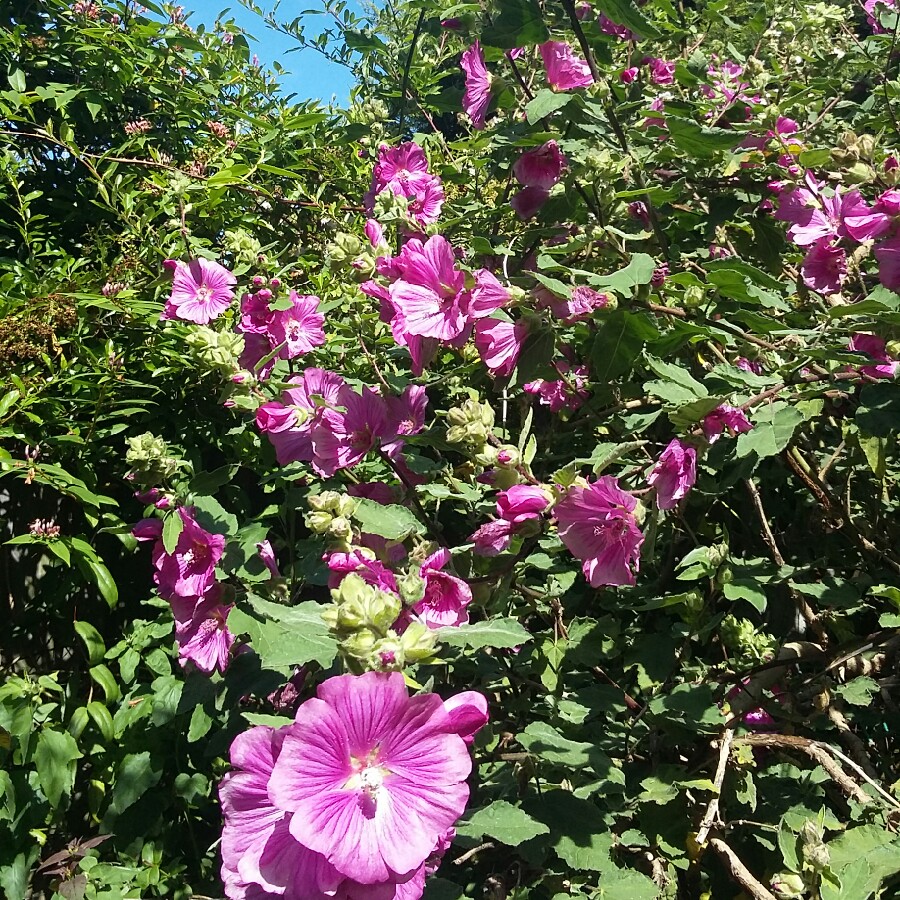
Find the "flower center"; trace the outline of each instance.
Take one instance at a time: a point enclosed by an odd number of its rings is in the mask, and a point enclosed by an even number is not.
[[[198,302],[204,303],[210,300],[213,295],[213,291],[205,285],[201,285],[197,290],[196,298]]]

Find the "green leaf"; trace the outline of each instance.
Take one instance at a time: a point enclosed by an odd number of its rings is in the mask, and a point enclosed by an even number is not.
[[[90,717],[96,724],[106,742],[111,743],[115,737],[115,730],[112,717],[106,706],[101,702],[94,700],[87,705],[86,710]]]
[[[592,286],[608,288],[624,295],[628,295],[634,287],[650,283],[654,271],[656,267],[656,262],[652,256],[642,253],[635,253],[626,267],[610,275],[594,276],[587,279]]]
[[[17,68],[11,71],[8,76],[9,83],[13,90],[23,93],[26,91],[27,87],[25,76],[22,70]]]
[[[158,783],[162,775],[162,769],[155,766],[149,751],[127,754],[116,768],[114,787],[107,817],[117,817],[141,798],[146,791]]]
[[[542,834],[547,834],[549,829],[546,825],[535,820],[521,809],[505,801],[498,800],[472,814],[467,820],[457,823],[456,830],[459,835],[477,838],[488,836],[509,846],[516,846]]]
[[[743,137],[742,132],[700,125],[692,120],[666,114],[665,119],[671,139],[675,146],[693,158],[711,158],[718,152],[732,149]]]
[[[872,873],[866,858],[861,858],[852,861],[835,873],[840,882],[836,884],[823,877],[819,890],[820,900],[861,900],[870,896],[869,883],[872,877]]]
[[[41,731],[34,754],[34,762],[37,773],[38,782],[51,807],[55,808],[59,806],[63,796],[71,792],[76,772],[76,760],[82,757],[75,740],[69,733],[45,728]]]
[[[437,639],[452,647],[468,647],[478,650],[486,647],[499,648],[512,648],[531,641],[533,637],[517,620],[509,618],[498,618],[460,626],[448,626],[438,629],[436,633]]]
[[[111,671],[106,665],[101,663],[90,668],[89,671],[90,677],[100,686],[104,693],[107,703],[114,703],[120,699],[121,693],[117,682]]]
[[[166,553],[170,555],[174,553],[176,549],[178,540],[183,529],[184,523],[180,514],[175,509],[165,516],[163,523],[162,536],[163,547]]]
[[[365,498],[359,498],[353,516],[359,523],[363,532],[376,535],[391,540],[402,540],[412,534],[423,534],[425,530],[423,525],[410,510],[403,506],[393,504],[383,505]]]
[[[329,666],[335,658],[337,646],[322,617],[323,606],[313,601],[304,602],[294,606],[284,606],[250,594],[248,600],[254,611],[283,626],[292,633],[300,656],[304,658],[298,660],[298,664],[315,661],[324,667]]]
[[[802,413],[793,406],[783,401],[777,401],[761,408],[753,417],[753,429],[739,436],[737,444],[737,455],[741,457],[754,453],[761,459],[777,454],[786,448],[790,442],[796,429],[804,420]]]
[[[526,118],[529,125],[534,125],[543,119],[567,105],[576,95],[565,93],[558,93],[546,88],[539,91],[535,97],[525,107]]]
[[[595,7],[615,23],[626,27],[641,38],[652,39],[661,37],[660,31],[650,22],[646,18],[636,5],[628,0],[597,0]]]
[[[101,662],[106,652],[105,644],[100,634],[94,626],[87,622],[79,620],[74,621],[74,629],[84,643],[88,653],[89,662],[92,666]]]
[[[259,655],[264,667],[285,671],[295,666],[314,660],[325,668],[333,662],[337,652],[337,644],[327,633],[321,618],[316,624],[307,621],[286,625],[281,621],[261,620],[249,615],[236,607],[231,612],[228,619],[229,629],[236,634],[247,634],[253,648]],[[317,606],[317,604],[303,604],[303,606]],[[262,601],[254,600],[256,606]]]
[[[599,886],[599,893],[594,895],[599,900],[655,900],[659,895],[659,889],[653,880],[639,872],[632,870],[618,869],[613,873],[605,874]]]
[[[723,585],[723,593],[726,598],[733,601],[738,600],[744,600],[751,604],[760,613],[765,612],[767,605],[767,596],[760,582],[754,579],[735,579]]]
[[[21,395],[19,389],[12,389],[5,393],[1,399],[0,397],[0,416],[5,416],[16,402],[17,402]]]
[[[633,368],[643,349],[646,337],[640,316],[620,309],[603,318],[599,326],[591,351],[592,373],[595,379],[601,383],[612,380],[628,372]]]
[[[577,769],[588,768],[611,784],[624,785],[625,781],[623,772],[613,765],[612,761],[592,743],[568,740],[554,728],[545,722],[532,722],[517,737],[518,742],[532,754],[549,763]]]
[[[497,14],[490,25],[484,27],[481,34],[481,41],[487,45],[504,49],[511,49],[544,43],[550,36],[537,0],[504,0]]]
[[[845,702],[857,706],[869,706],[874,695],[880,693],[880,686],[875,680],[866,676],[858,676],[835,690]]]
[[[114,608],[118,602],[118,592],[116,584],[106,565],[96,557],[90,558],[76,552],[75,561],[85,578],[95,585],[110,608]]]
[[[885,383],[865,386],[860,392],[859,403],[855,416],[855,421],[862,434],[874,437],[894,438],[900,427],[900,385]]]
[[[526,806],[528,812],[541,822],[549,826],[551,838],[551,845],[559,857],[568,865],[580,871],[606,872],[615,868],[610,855],[613,845],[613,836],[597,807],[588,800],[582,799],[565,790],[547,790],[538,798],[530,799]]]

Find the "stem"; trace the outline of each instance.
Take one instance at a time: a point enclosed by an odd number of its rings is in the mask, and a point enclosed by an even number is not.
[[[418,20],[414,30],[408,55],[404,67],[401,85],[401,95],[400,108],[398,120],[398,130],[402,135],[404,119],[406,110],[407,91],[409,82],[409,77],[417,42],[423,26],[426,14],[426,7],[423,6],[420,12]]]

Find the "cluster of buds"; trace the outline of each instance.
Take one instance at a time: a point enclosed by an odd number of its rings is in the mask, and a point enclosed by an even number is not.
[[[421,226],[414,224],[409,212],[409,200],[404,196],[398,196],[389,189],[385,189],[374,198],[373,217],[382,224],[393,224],[402,226],[415,231],[421,231]]]
[[[197,361],[209,372],[216,372],[229,377],[240,370],[239,359],[244,349],[244,336],[230,331],[220,331],[204,326],[198,326],[189,333],[186,339]]]
[[[139,484],[152,486],[167,480],[175,473],[181,464],[181,460],[170,455],[165,440],[147,431],[146,433],[127,439],[126,461],[131,468],[128,479]]]
[[[223,245],[228,252],[238,259],[250,265],[255,265],[261,252],[261,245],[258,240],[243,229],[225,230],[223,237]]]
[[[495,446],[486,443],[474,457],[474,461],[485,468],[492,470],[491,479],[492,486],[499,490],[505,490],[522,481],[520,471],[522,464],[522,457],[517,447],[509,444],[503,444]]]
[[[490,405],[473,399],[469,399],[460,405],[448,410],[447,419],[449,426],[446,435],[447,441],[452,444],[460,444],[477,455],[484,451],[491,435],[495,419],[494,411]]]
[[[60,526],[56,525],[53,519],[42,520],[38,518],[29,524],[29,530],[32,537],[46,539],[57,539],[60,535]]]
[[[857,136],[853,131],[846,131],[839,139],[838,146],[831,150],[831,159],[835,164],[845,169],[844,180],[850,183],[863,183],[871,180],[875,174],[871,164],[877,145],[875,137],[871,135],[865,135]]]
[[[363,256],[367,248],[361,239],[354,234],[343,232],[338,232],[334,239],[327,245],[326,252],[332,267],[336,269],[352,266]],[[374,258],[371,266],[374,268]]]
[[[126,286],[123,282],[109,281],[103,285],[101,292],[104,297],[109,298],[117,296]]]
[[[801,828],[797,841],[802,872],[787,871],[775,875],[770,884],[772,891],[779,900],[795,900],[810,895],[815,889],[817,883],[830,866],[830,851],[824,840],[824,828],[822,823],[807,819]]]
[[[221,122],[214,120],[207,120],[205,124],[211,133],[215,136],[221,139],[227,138],[229,134],[229,130],[228,126]]]
[[[133,136],[141,134],[145,134],[151,130],[152,126],[151,122],[145,118],[141,118],[129,122],[125,124],[124,128],[126,135]]]
[[[84,16],[89,19],[95,21],[99,18],[101,11],[101,6],[92,0],[76,0],[72,7],[72,11],[75,15]]]
[[[395,628],[402,614],[403,606],[400,596],[368,584],[358,574],[350,573],[343,578],[338,588],[331,590],[333,603],[323,611],[322,616],[329,628],[335,633],[348,666],[353,671],[401,671],[405,665],[422,661],[433,655],[435,643],[434,633],[420,622],[410,621],[400,634]]]
[[[357,501],[349,495],[332,491],[325,491],[318,494],[309,496],[306,500],[311,510],[304,517],[305,524],[313,533],[325,535],[334,542],[333,548],[349,552],[353,529],[350,519],[356,509]]]
[[[750,620],[739,618],[729,614],[722,621],[719,628],[720,637],[726,648],[736,656],[749,662],[762,662],[772,658],[776,645],[775,639],[770,635],[759,630]]]

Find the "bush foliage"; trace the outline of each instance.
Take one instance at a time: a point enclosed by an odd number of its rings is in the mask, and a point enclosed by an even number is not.
[[[252,58],[252,42],[230,21],[194,30],[178,7],[51,0],[2,3],[0,238],[0,505],[4,532],[0,708],[0,887],[8,898],[222,897],[218,788],[235,738],[253,726],[281,727],[330,675],[400,668],[412,692],[483,692],[490,720],[474,740],[470,801],[426,898],[808,897],[829,900],[898,896],[900,537],[897,521],[900,327],[900,88],[894,3],[711,2],[527,0],[461,3],[397,0],[359,17],[332,1],[323,38],[307,37],[303,19],[273,24],[353,70],[357,84],[348,110],[295,102]],[[233,272],[235,299],[222,314],[188,320],[177,287],[199,273],[201,259]],[[197,651],[197,608],[184,609],[184,571],[210,539],[216,610],[203,620],[221,644]],[[359,614],[359,573],[376,585]],[[329,395],[321,370],[344,379]]]

